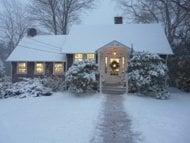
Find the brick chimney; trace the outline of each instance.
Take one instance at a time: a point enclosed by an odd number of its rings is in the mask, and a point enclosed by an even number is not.
[[[123,24],[123,17],[121,16],[116,16],[118,17],[114,17],[114,24]]]
[[[34,28],[28,28],[27,33],[28,38],[29,37],[33,37],[37,35],[37,30]]]

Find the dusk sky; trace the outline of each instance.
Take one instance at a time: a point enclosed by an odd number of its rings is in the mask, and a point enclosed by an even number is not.
[[[96,0],[96,2],[95,9],[91,10],[90,10],[84,14],[83,15],[81,18],[81,24],[90,25],[106,25],[113,24],[113,17],[116,16],[120,16],[121,14],[121,10],[120,12],[119,8],[114,0]],[[24,3],[28,3],[26,2],[30,0],[28,0],[18,0]]]

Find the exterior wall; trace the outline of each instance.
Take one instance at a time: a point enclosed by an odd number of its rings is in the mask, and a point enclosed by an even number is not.
[[[66,70],[67,70],[72,66],[74,58],[73,54],[68,54],[66,55],[67,59]]]
[[[17,62],[12,62],[12,81],[15,82],[16,82],[22,79],[23,78],[42,78],[46,76],[56,76],[64,78],[64,74],[62,75],[53,75],[53,62],[45,62],[45,74],[43,75],[35,75],[34,70],[35,66],[35,62],[27,62],[27,74],[17,74]],[[64,67],[65,69],[65,65],[66,65],[64,62]],[[60,63],[58,62],[57,62],[55,63]]]
[[[96,62],[98,65],[98,53],[95,54]]]

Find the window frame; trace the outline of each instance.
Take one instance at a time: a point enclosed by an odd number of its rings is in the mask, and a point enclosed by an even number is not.
[[[20,75],[26,75],[28,72],[28,66],[27,62],[17,62],[16,66],[17,70],[17,74]],[[21,73],[20,71],[19,73],[19,64],[25,64],[26,68],[25,66],[26,70],[26,71]]]
[[[37,75],[45,75],[46,70],[46,66],[45,62],[35,62],[34,69],[34,74]],[[44,73],[38,73],[36,69],[36,65],[38,64],[43,64],[44,71],[42,72]]]
[[[54,62],[53,65],[53,75],[64,75],[65,70],[64,67],[65,69],[64,65],[66,65],[62,62]],[[62,64],[63,68],[63,72],[61,73],[56,73],[55,70],[55,65],[57,64]]]

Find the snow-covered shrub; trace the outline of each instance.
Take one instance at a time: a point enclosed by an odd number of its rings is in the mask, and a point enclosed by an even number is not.
[[[65,84],[65,80],[64,79],[60,77],[54,77],[56,76],[51,77],[49,76],[44,78],[43,77],[42,82],[45,87],[51,88],[54,92],[59,91],[64,91],[66,88]]]
[[[22,81],[14,83],[10,85],[5,89],[3,93],[2,98],[15,97],[22,97],[20,98],[31,96],[31,97],[44,96],[50,96],[52,93],[50,88],[48,88],[44,87],[41,80],[39,79],[23,79]]]
[[[79,62],[75,62],[69,69],[66,74],[66,83],[69,89],[72,93],[77,94],[86,93],[88,91],[92,91],[92,90],[96,91],[98,88],[98,82],[96,76],[97,78],[98,72],[97,68],[98,69],[97,65],[93,62],[87,61],[83,61]]]
[[[168,94],[167,89],[168,85],[167,84],[167,78],[168,78],[167,74],[168,70],[166,64],[164,64],[164,62],[158,55],[154,54],[147,53],[143,52],[134,52],[129,62],[128,74],[129,84],[129,90],[133,92],[139,92],[145,95],[152,96],[153,96],[159,99],[164,99],[168,98]]]
[[[11,78],[6,76],[5,76],[1,78],[0,79],[0,98],[3,98],[7,89],[10,88],[10,87],[12,83],[11,82]]]

